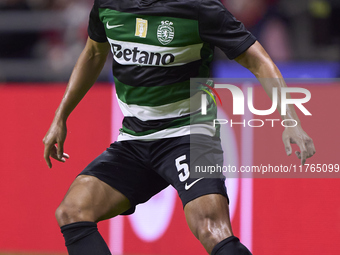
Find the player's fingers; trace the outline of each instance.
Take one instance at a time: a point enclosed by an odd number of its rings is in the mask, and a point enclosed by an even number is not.
[[[307,157],[309,158],[310,157],[314,155],[316,151],[315,148],[314,144],[312,140],[308,141],[306,145],[308,153]]]
[[[51,159],[50,161],[50,156],[51,146],[45,144],[44,153],[44,158],[49,168],[53,167],[52,166]]]
[[[50,157],[51,157],[58,160],[57,152],[57,148],[56,145],[53,145],[50,150]]]
[[[44,156],[46,162],[49,168],[52,168],[52,164],[50,159],[49,156]]]
[[[300,160],[301,158],[301,165],[304,165],[308,155],[307,149],[305,143],[302,141],[298,141],[300,142],[297,142],[298,147],[300,148],[300,152],[296,153],[297,156]]]
[[[56,153],[54,158],[59,161],[62,162],[66,162],[66,159],[69,159],[69,155],[65,153],[64,152],[61,158],[60,158]]]
[[[301,155],[297,157],[299,158],[300,160],[301,158],[301,165],[304,165],[306,161],[307,157],[307,151],[303,151],[302,153],[298,153]]]
[[[69,155],[65,153],[61,154],[64,155],[60,158],[58,155],[58,148],[55,146],[54,146],[50,153],[50,157],[51,157],[56,160],[60,162],[65,162],[67,157],[68,160],[69,156]]]
[[[301,153],[299,151],[295,151],[296,156],[300,159],[301,159]]]
[[[291,155],[292,151],[292,148],[290,143],[290,139],[287,135],[286,137],[283,137],[283,141],[285,148],[286,153],[288,156]]]
[[[64,151],[63,147],[64,143],[62,141],[58,141],[57,155],[59,160],[62,160],[63,158]]]
[[[301,146],[299,146],[301,150],[301,154],[302,153],[304,149],[306,152],[305,151],[306,158],[308,158],[312,157],[315,153],[315,147],[313,142],[312,139],[309,138],[301,142]]]

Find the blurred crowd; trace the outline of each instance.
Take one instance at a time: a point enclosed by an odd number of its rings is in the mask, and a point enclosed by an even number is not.
[[[0,0],[0,13],[15,15],[19,17],[26,13],[32,14],[32,19],[41,13],[47,13],[48,18],[48,14],[54,12],[59,14],[59,18],[58,22],[63,24],[62,28],[57,26],[48,30],[44,29],[33,29],[9,31],[0,31],[0,59],[44,59],[57,71],[74,64],[75,59],[77,59],[87,37],[87,24],[89,12],[94,0]],[[47,19],[42,22],[57,22],[51,19]]]
[[[245,24],[248,29],[252,31],[274,60],[278,61],[299,60],[315,60],[330,61],[340,60],[340,0],[222,0],[225,6],[240,20]]]
[[[340,61],[340,0],[221,0],[231,13],[244,23],[247,28],[256,36],[275,61],[304,60]],[[6,59],[45,59],[55,71],[62,70],[73,66],[83,46],[87,36],[87,25],[89,12],[94,0],[0,0],[0,15],[6,13],[12,13],[19,16],[23,13],[33,13],[54,12],[60,14],[63,24],[61,28],[57,27],[46,30],[24,30],[6,31],[0,29],[0,61]],[[54,22],[52,19],[45,22]]]

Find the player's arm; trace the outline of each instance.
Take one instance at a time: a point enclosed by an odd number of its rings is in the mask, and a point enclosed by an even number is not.
[[[286,84],[279,70],[259,42],[256,41],[251,47],[235,59],[240,64],[250,70],[257,78],[270,98],[272,98],[272,88],[277,86],[279,95],[277,108],[281,114],[281,98],[280,96],[282,87],[286,87]],[[307,158],[311,157],[315,152],[314,142],[303,130],[299,119],[295,111],[294,106],[290,104],[287,107],[287,111],[286,115],[281,115],[282,119],[294,119],[297,123],[297,127],[287,127],[284,131],[282,137],[287,155],[292,153],[291,143],[295,143],[300,147],[300,152],[295,152],[299,159],[301,159],[301,164],[303,165]]]
[[[105,63],[110,47],[108,43],[99,43],[88,38],[85,47],[77,61],[70,78],[65,92],[61,102],[55,113],[54,119],[48,131],[43,140],[45,146],[44,155],[45,161],[50,169],[52,165],[50,158],[51,157],[63,163],[68,156],[63,150],[63,145],[66,138],[67,129],[66,128],[66,120],[70,114],[82,99],[95,82],[99,75]]]

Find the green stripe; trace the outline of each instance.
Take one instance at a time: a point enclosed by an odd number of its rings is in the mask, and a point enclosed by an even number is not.
[[[202,41],[199,35],[198,24],[197,20],[160,16],[156,16],[142,15],[123,12],[105,8],[99,8],[99,16],[105,27],[107,37],[116,40],[135,42],[159,46],[174,47],[186,46],[187,45],[202,43]],[[169,21],[174,24],[170,25],[174,28],[174,38],[169,44],[164,45],[158,40],[157,35],[158,26],[161,25],[161,21]],[[141,18],[147,20],[148,25],[146,38],[135,36],[136,28],[136,18]],[[125,24],[122,26],[111,29],[107,29],[106,26],[107,21],[111,25]]]
[[[118,97],[120,100],[127,104],[134,104],[142,106],[158,106],[173,103],[182,100],[190,98],[190,81],[181,82],[163,86],[149,87],[136,87],[125,84],[121,82],[114,78],[115,82],[116,90]]]

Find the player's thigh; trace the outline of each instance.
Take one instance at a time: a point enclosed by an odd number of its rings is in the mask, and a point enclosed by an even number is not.
[[[97,222],[105,219],[110,218],[122,213],[130,208],[130,202],[123,194],[97,178],[93,176],[85,175],[79,175],[71,185],[61,204],[58,208],[56,214],[57,219],[60,226],[79,221],[90,221]]]

